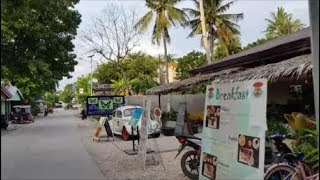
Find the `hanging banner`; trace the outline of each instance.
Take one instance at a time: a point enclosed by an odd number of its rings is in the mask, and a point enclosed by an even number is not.
[[[267,130],[266,117],[267,95],[267,79],[260,79],[234,83],[216,84],[207,86],[205,106],[204,128],[202,134],[202,148],[199,179],[263,179],[264,173],[264,159],[265,131]]]
[[[124,96],[88,96],[87,98],[87,102],[86,106],[87,110],[87,114],[88,116],[93,115],[104,115],[102,116],[108,115],[112,115],[114,110],[119,107],[125,105]]]
[[[133,126],[135,128],[137,127],[140,120],[142,116],[142,112],[143,112],[142,108],[136,108],[133,112],[130,120],[128,124],[131,126]]]

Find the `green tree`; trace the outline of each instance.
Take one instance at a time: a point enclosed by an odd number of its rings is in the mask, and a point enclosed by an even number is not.
[[[70,72],[74,71],[74,67],[77,63],[75,60],[76,55],[72,53],[74,46],[72,42],[76,35],[78,26],[81,21],[81,15],[73,7],[80,1],[76,0],[58,0],[54,1],[34,0],[13,1],[9,0],[3,0],[1,4],[1,64],[2,78],[6,78],[19,88],[27,99],[32,100],[42,95],[47,91],[55,90],[58,81],[65,77],[71,77]]]
[[[77,103],[84,105],[83,104],[85,103],[86,99],[86,97],[91,95],[91,87],[89,82],[91,79],[91,77],[89,73],[87,76],[78,77],[76,84],[77,84],[76,91],[77,91],[76,94]]]
[[[109,62],[101,64],[94,70],[93,76],[97,79],[99,83],[111,84],[113,82],[110,80],[116,80],[121,78],[121,74],[117,69],[117,63],[113,62]]]
[[[158,76],[157,69],[159,65],[159,61],[155,58],[142,52],[135,52],[137,53],[132,53],[128,55],[125,59],[120,62],[124,72],[129,81],[127,84],[119,72],[116,68],[117,64],[113,62],[109,62],[98,66],[94,73],[94,77],[96,77],[100,83],[110,83],[115,89],[115,93],[127,94],[131,89],[133,94],[144,93],[148,89],[158,84],[153,80]]]
[[[177,65],[176,71],[177,79],[181,80],[184,79],[190,78],[191,76],[189,72],[191,70],[199,67],[205,64],[206,62],[206,55],[201,52],[195,51],[193,51],[182,57],[177,59],[178,64]]]
[[[67,84],[64,88],[62,92],[60,94],[60,98],[64,103],[71,104],[73,99],[74,97],[75,99],[75,93],[72,87],[72,84]]]
[[[247,44],[244,48],[243,46],[243,50],[246,50],[254,47],[265,43],[275,38],[270,37],[266,37],[264,38],[258,39],[254,42]]]
[[[232,39],[233,35],[240,35],[239,27],[240,28],[237,22],[243,18],[243,13],[233,14],[227,13],[228,10],[235,1],[226,2],[228,3],[223,3],[223,0],[203,0],[204,12],[205,17],[206,21],[206,25],[208,34],[209,48],[212,54],[214,47],[216,39],[225,43]],[[193,19],[190,20],[189,24],[192,30],[188,37],[193,37],[194,35],[198,35],[202,33],[201,23],[200,16],[199,5],[198,1],[194,0],[196,9],[192,9],[188,8],[185,9],[190,15]],[[210,55],[212,62],[213,58],[213,55]]]
[[[187,21],[187,14],[183,11],[174,6],[181,0],[146,0],[146,5],[150,10],[137,22],[136,26],[141,32],[145,32],[151,23],[155,15],[155,19],[153,27],[152,38],[152,43],[160,45],[161,39],[164,47],[164,53],[166,64],[166,83],[169,83],[169,61],[167,49],[167,43],[170,43],[170,38],[169,31],[170,27],[179,24],[184,27]]]
[[[271,15],[271,19],[265,19],[268,23],[267,27],[265,31],[267,39],[268,38],[275,38],[287,35],[295,32],[305,27],[305,25],[298,19],[293,19],[292,14],[285,12],[285,9],[281,7],[278,7],[277,12],[272,12]]]
[[[55,103],[58,103],[60,99],[58,94],[55,92],[46,92],[43,97],[43,98],[47,103],[48,107],[54,107]]]
[[[214,57],[215,60],[219,60],[230,55],[235,54],[241,51],[242,50],[240,40],[241,39],[237,36],[233,36],[235,37],[230,38],[230,40],[226,42],[222,41],[220,41],[216,49],[215,48]]]

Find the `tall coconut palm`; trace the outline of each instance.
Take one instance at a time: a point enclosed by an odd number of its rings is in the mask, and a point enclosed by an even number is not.
[[[272,12],[271,15],[271,19],[265,19],[268,23],[265,33],[266,33],[266,37],[271,38],[275,38],[287,35],[297,31],[300,30],[306,26],[298,19],[293,20],[292,14],[285,12],[284,8],[280,7],[278,7],[277,12]]]
[[[160,45],[161,39],[164,47],[164,54],[166,62],[166,83],[169,83],[169,79],[168,74],[169,70],[168,65],[169,61],[167,49],[167,43],[171,43],[170,42],[169,28],[178,24],[184,27],[188,21],[187,14],[183,11],[174,6],[181,0],[146,0],[146,6],[150,9],[137,23],[135,27],[138,28],[142,32],[146,32],[149,25],[153,22],[152,43],[155,44]]]
[[[218,39],[225,42],[229,41],[233,36],[240,34],[240,26],[236,23],[243,18],[243,13],[233,14],[227,13],[228,10],[234,2],[234,1],[223,3],[223,0],[203,0],[204,12],[206,23],[207,33],[208,31],[209,48],[212,54],[214,47],[215,40]],[[199,4],[197,0],[194,0],[196,9],[192,9],[188,8],[185,9],[190,15],[193,19],[188,22],[192,30],[188,37],[193,37],[193,36],[201,34],[202,31],[200,17]],[[211,62],[213,59],[213,55],[209,55],[211,56]]]

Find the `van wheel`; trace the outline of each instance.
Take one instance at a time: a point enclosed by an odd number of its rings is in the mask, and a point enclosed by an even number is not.
[[[160,133],[156,133],[151,136],[154,138],[159,138],[160,137]]]

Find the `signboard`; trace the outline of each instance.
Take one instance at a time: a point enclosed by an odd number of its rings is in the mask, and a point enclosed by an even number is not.
[[[150,99],[146,98],[144,100],[143,107],[144,111],[143,109],[144,114],[141,123],[141,127],[139,136],[140,138],[139,145],[139,149],[138,154],[140,160],[141,158],[141,161],[143,169],[145,169],[146,155],[147,150],[148,132],[148,124],[150,116],[150,113],[151,103]]]
[[[118,107],[123,105],[125,104],[124,97],[125,96],[88,96],[87,99],[87,114],[88,116],[93,115],[101,115],[105,116],[108,115],[112,115],[114,110]]]
[[[143,110],[141,109],[143,108],[136,108],[134,111],[128,124],[131,126],[135,127],[135,128],[137,127],[142,115]]]
[[[113,137],[113,132],[112,131],[108,120],[106,120],[104,124],[105,129],[107,133],[108,137]]]
[[[205,106],[205,113],[204,126],[202,134],[202,149],[200,165],[200,171],[199,179],[263,179],[264,173],[264,158],[265,132],[267,128],[266,121],[267,79],[260,79],[236,83],[219,84],[215,84],[207,86]]]
[[[174,134],[175,136],[185,134],[184,132],[183,134],[185,122],[186,105],[186,103],[180,103],[178,109],[178,111],[176,123]]]

